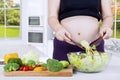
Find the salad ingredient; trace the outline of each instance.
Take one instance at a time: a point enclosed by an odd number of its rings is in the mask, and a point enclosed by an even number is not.
[[[27,65],[30,66],[35,67],[36,65],[35,61],[32,60],[28,60]]]
[[[44,67],[35,67],[33,71],[39,72],[40,71],[46,71],[48,69]]]
[[[69,62],[65,60],[61,60],[60,63],[62,63],[63,67],[66,68],[69,66]]]
[[[9,53],[4,55],[4,60],[7,65],[9,58],[18,58],[18,56],[19,58],[18,53]]]
[[[24,66],[22,66],[18,68],[20,69],[18,70],[23,71]]]
[[[90,48],[89,43],[87,41],[83,40],[84,41],[81,41],[80,45],[86,49],[89,50]]]
[[[85,72],[96,72],[100,70],[106,65],[110,58],[108,54],[104,52],[101,52],[101,53],[96,50],[96,46],[92,47],[90,47],[86,41],[82,41],[82,46],[84,46],[86,50],[84,53],[81,53],[77,54],[73,52],[68,56],[70,63],[74,66],[79,70]],[[91,49],[94,48],[94,50]]]
[[[23,64],[27,64],[29,60],[32,60],[36,62],[34,63],[38,63],[39,61],[39,56],[36,52],[32,51],[29,52],[21,57]]]
[[[23,71],[31,71],[35,68],[31,66],[22,66],[18,68],[20,69],[18,70]]]
[[[19,58],[9,58],[8,63],[16,63],[20,65],[18,66],[22,66],[23,64],[22,65],[22,60]]]
[[[23,71],[29,71],[29,67],[28,66],[24,66],[23,69]]]
[[[62,62],[61,64],[58,60],[54,59],[48,59],[47,62],[47,69],[52,72],[57,72],[63,69],[63,67]]]
[[[30,71],[31,71],[35,68],[34,67],[30,66],[28,66]]]
[[[42,63],[41,66],[47,68],[47,63]]]
[[[4,66],[4,70],[5,72],[16,71],[19,69],[19,64],[15,63],[9,63]]]
[[[103,68],[107,63],[109,59],[109,57],[107,53],[102,53],[99,55],[95,55],[93,60],[92,57],[93,56],[89,56],[87,55],[83,58],[81,58],[81,53],[79,56],[74,53],[70,53],[72,54],[69,56],[70,63],[74,66],[81,71],[88,72],[95,72]]]

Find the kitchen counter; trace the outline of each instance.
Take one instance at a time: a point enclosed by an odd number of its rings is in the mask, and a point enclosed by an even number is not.
[[[112,58],[110,62],[108,67],[103,71],[99,73],[84,73],[78,72],[74,73],[72,77],[45,77],[41,76],[33,77],[34,76],[30,77],[25,77],[27,76],[23,77],[7,77],[3,75],[3,65],[0,65],[0,80],[120,80],[120,64],[119,60],[120,62],[120,57],[112,56]]]

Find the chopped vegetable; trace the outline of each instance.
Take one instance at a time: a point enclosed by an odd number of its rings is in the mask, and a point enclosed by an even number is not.
[[[18,53],[9,53],[4,55],[4,60],[7,65],[9,58],[18,58],[18,56],[19,58]]]
[[[15,63],[9,63],[4,66],[4,70],[5,72],[16,71],[19,69],[19,64]]]
[[[92,47],[90,47],[86,41],[83,41],[82,44],[86,49],[85,53],[80,53],[79,55],[73,52],[74,53],[72,53],[68,56],[70,63],[74,66],[79,70],[85,72],[95,72],[101,70],[107,63],[109,59],[110,58],[108,54],[104,52],[101,53],[96,50],[96,46]],[[92,50],[93,47],[94,50]]]
[[[52,72],[57,72],[63,69],[63,67],[62,62],[61,64],[58,60],[52,59],[48,59],[47,62],[47,69]]]
[[[20,65],[18,66],[20,66],[24,65],[22,64],[22,60],[19,58],[10,58],[8,61],[8,63],[16,63]]]
[[[87,51],[88,49],[89,51],[90,47],[88,42],[84,40],[85,41],[81,41],[80,45],[84,47]]]
[[[30,59],[27,63],[28,67],[29,66],[35,67],[36,64],[35,61],[31,60]]]
[[[70,63],[80,70],[80,71],[89,72],[95,72],[103,68],[107,63],[109,59],[109,57],[107,53],[101,53],[101,55],[95,55],[93,59],[92,60],[92,56],[85,55],[87,56],[83,55],[86,57],[81,58],[81,53],[79,56],[74,53],[72,53],[69,57]]]

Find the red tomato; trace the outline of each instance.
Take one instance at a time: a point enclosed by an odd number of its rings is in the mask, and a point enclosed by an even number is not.
[[[28,66],[29,68],[29,70],[33,70],[33,67],[32,66]]]
[[[28,66],[24,66],[23,71],[28,71],[29,69],[29,67]]]
[[[22,66],[18,69],[21,71],[23,70],[24,66]]]

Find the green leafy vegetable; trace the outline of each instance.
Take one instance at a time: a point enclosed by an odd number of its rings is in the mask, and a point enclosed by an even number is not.
[[[85,41],[81,41],[80,45],[84,47],[87,51],[88,49],[89,51],[90,47],[88,42],[84,40]]]
[[[27,63],[28,67],[29,66],[35,67],[36,64],[35,61],[31,60],[30,59]]]
[[[47,69],[52,72],[57,72],[63,69],[63,67],[62,62],[61,64],[58,60],[52,59],[48,59],[47,62]]]
[[[19,64],[15,63],[9,63],[4,66],[4,70],[5,72],[16,71],[19,69]]]
[[[19,58],[10,58],[8,61],[8,63],[16,63],[20,65],[18,66],[20,66],[24,65],[22,64],[22,60]]]

